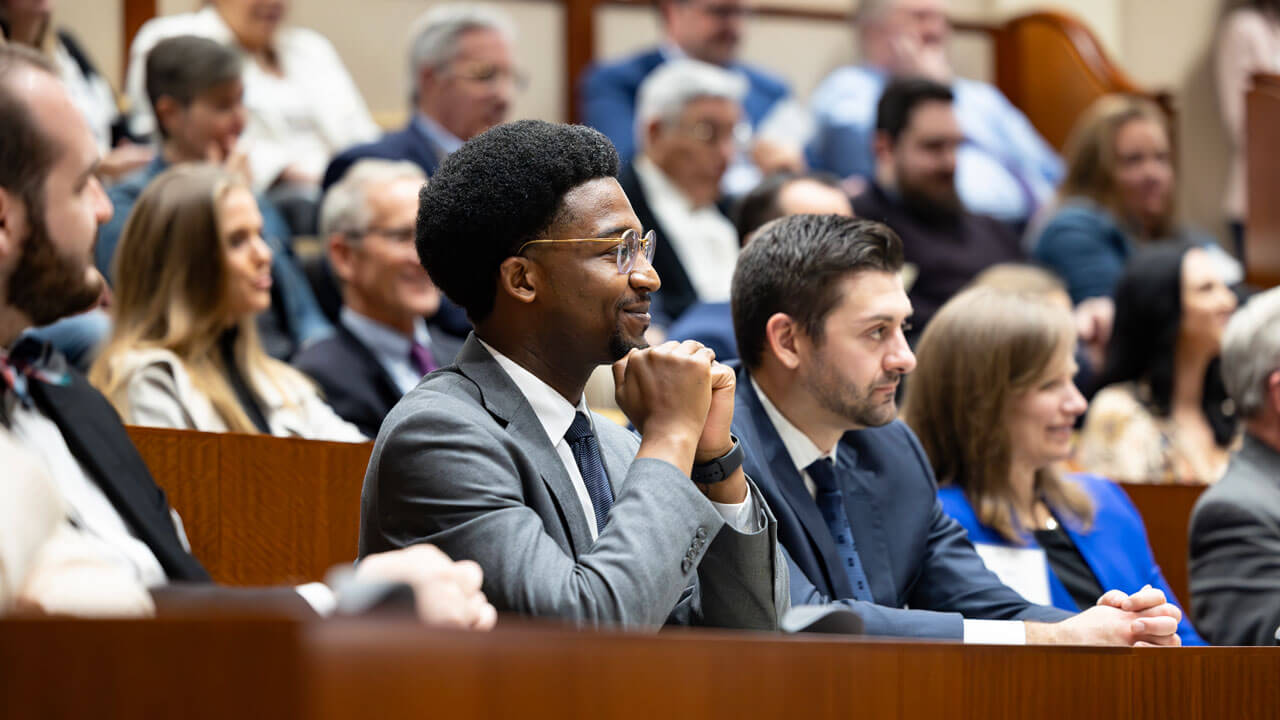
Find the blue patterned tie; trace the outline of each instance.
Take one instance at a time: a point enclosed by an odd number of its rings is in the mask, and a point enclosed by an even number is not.
[[[807,467],[806,471],[816,486],[816,501],[838,550],[854,594],[854,599],[872,602],[873,598],[866,575],[859,557],[845,506],[842,492],[836,479],[832,462],[825,458],[820,458]]]
[[[612,490],[601,459],[600,449],[589,420],[584,413],[578,412],[565,437],[569,444],[592,503],[596,521],[597,533],[602,533],[607,522],[607,517],[614,500]]]

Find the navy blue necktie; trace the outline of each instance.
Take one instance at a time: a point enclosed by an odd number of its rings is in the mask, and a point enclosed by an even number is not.
[[[588,417],[579,411],[565,436],[580,472],[592,503],[596,521],[597,533],[603,533],[607,521],[607,517],[614,500],[612,490],[602,462],[599,446]]]
[[[872,602],[873,598],[866,575],[859,557],[845,506],[842,492],[836,479],[832,461],[822,457],[805,468],[816,487],[816,502],[836,545],[854,594],[854,599]]]

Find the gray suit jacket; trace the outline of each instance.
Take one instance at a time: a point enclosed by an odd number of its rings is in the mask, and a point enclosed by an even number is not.
[[[1204,492],[1194,507],[1190,529],[1190,587],[1194,625],[1204,638],[1214,645],[1273,645],[1280,620],[1280,454],[1248,434],[1240,451],[1233,457],[1224,478]]]
[[[657,459],[634,459],[640,442],[633,434],[602,417],[594,418],[604,465],[616,495],[607,526],[593,544],[584,512],[569,476],[533,410],[513,381],[472,335],[453,365],[428,376],[393,408],[382,425],[365,478],[361,504],[360,556],[421,542],[431,542],[455,559],[474,559],[484,568],[484,592],[499,611],[565,618],[577,623],[656,627],[665,622],[774,630],[788,605],[787,569],[778,556],[775,522],[756,487],[751,490],[768,516],[767,529],[749,536],[733,530],[680,469]]]

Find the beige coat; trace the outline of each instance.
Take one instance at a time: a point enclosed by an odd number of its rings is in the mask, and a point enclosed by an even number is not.
[[[117,359],[115,370],[124,376],[129,411],[124,419],[127,424],[225,433],[229,429],[208,397],[195,387],[182,361],[172,352],[162,349],[146,349],[126,353]],[[316,388],[301,377],[283,392],[265,377],[254,376],[246,378],[259,399],[272,435],[322,440],[360,442],[366,439],[355,426],[341,419],[320,397]]]

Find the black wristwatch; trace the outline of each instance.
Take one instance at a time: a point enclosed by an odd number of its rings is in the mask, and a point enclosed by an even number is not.
[[[731,435],[732,447],[725,455],[708,462],[694,465],[691,472],[691,478],[694,482],[702,484],[710,484],[722,481],[732,474],[744,464],[744,452],[738,439]]]

